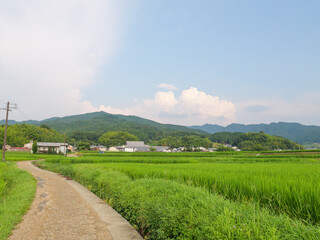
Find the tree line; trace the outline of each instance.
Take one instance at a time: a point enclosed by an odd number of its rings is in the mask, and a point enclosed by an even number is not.
[[[158,135],[156,140],[154,136],[147,137],[143,134],[135,135],[134,131],[128,128],[128,131],[89,132],[81,131],[72,132],[67,135],[67,139],[68,143],[78,147],[78,149],[89,149],[91,145],[103,145],[108,147],[112,146],[123,145],[128,141],[143,141],[152,146],[168,146],[172,148],[184,147],[189,149],[193,148],[202,147],[209,148],[213,146],[213,143],[228,144],[236,146],[242,150],[251,151],[265,151],[277,149],[303,149],[302,146],[283,137],[271,136],[263,132],[255,133],[237,133],[223,132],[212,134],[206,134],[180,131],[168,132]],[[8,126],[7,144],[16,147],[21,147],[32,140],[40,142],[64,142],[64,135],[44,124],[40,126],[31,125],[23,123]],[[0,146],[2,147],[3,143],[4,129],[4,124],[0,128]],[[220,146],[220,151],[231,150]],[[140,131],[144,132],[144,127]]]

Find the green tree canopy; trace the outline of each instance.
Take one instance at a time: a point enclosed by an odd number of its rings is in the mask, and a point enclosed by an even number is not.
[[[90,148],[90,143],[81,141],[77,143],[77,149],[80,150],[89,150]]]
[[[203,147],[207,148],[212,146],[212,143],[208,138],[199,136],[197,135],[190,135],[188,136],[169,136],[158,141],[158,144],[164,146],[169,146],[170,148],[187,147],[185,148],[199,147]]]
[[[127,132],[117,131],[112,131],[104,134],[98,139],[99,143],[103,145],[108,147],[112,146],[123,145],[127,142],[125,141],[137,141],[138,139],[136,136]]]
[[[265,134],[262,130],[258,133],[232,133],[226,132],[216,133],[210,136],[210,139],[215,142],[222,143],[227,143],[238,147],[242,150],[247,151],[267,151],[276,149],[280,149],[284,150],[291,149],[295,150],[298,149],[303,149],[303,146],[300,145],[283,137],[276,136],[272,136]]]
[[[63,142],[64,140],[64,136],[53,129],[49,129],[40,127],[38,126],[26,124],[22,124],[9,125],[8,127],[7,134],[7,144],[14,147],[21,147],[25,144],[31,141],[31,140],[41,142]],[[3,145],[4,130],[4,126],[0,126],[0,145]]]

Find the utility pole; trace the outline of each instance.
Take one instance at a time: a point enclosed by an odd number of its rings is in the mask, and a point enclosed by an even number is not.
[[[66,136],[64,133],[64,157],[66,157]]]
[[[2,161],[5,162],[5,158],[6,144],[7,133],[8,119],[9,111],[12,111],[12,109],[17,109],[17,105],[15,104],[11,104],[12,105],[14,106],[10,107],[10,103],[11,102],[7,102],[7,107],[2,109],[5,110],[6,110],[6,121],[5,128],[4,139],[3,150],[3,154]]]

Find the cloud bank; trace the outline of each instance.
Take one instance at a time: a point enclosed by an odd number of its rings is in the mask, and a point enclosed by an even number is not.
[[[319,125],[320,119],[320,92],[307,92],[309,93],[304,93],[292,99],[288,100],[278,97],[269,98],[263,99],[257,99],[240,102],[238,102],[235,104],[237,111],[237,118],[239,122],[248,124],[253,123],[266,123],[283,121],[284,122],[296,122],[313,125],[311,124]]]
[[[121,24],[124,13],[118,1],[108,0],[94,0],[90,1],[80,0],[52,0],[42,1],[38,0],[22,1],[0,1],[0,78],[1,84],[0,93],[2,101],[9,101],[18,103],[20,109],[33,119],[41,119],[45,117],[60,116],[93,111],[94,107],[89,102],[82,99],[81,89],[94,83],[94,78],[99,68],[111,59],[117,48],[117,41],[121,35]],[[19,112],[14,111],[11,116],[19,116]]]
[[[101,106],[97,109],[115,114],[136,115],[158,121],[164,123],[170,123],[188,125],[196,124],[215,123],[225,125],[236,121],[235,116],[235,107],[233,103],[229,101],[220,99],[219,97],[210,95],[203,92],[194,87],[189,87],[191,88],[182,91],[179,97],[172,91],[158,91],[152,99],[146,99],[137,103],[134,107],[121,109],[110,106]]]

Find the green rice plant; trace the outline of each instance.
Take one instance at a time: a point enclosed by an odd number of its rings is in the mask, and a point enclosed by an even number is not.
[[[125,158],[116,156],[108,157],[101,157],[83,156],[85,157],[81,157],[63,158],[65,157],[47,159],[46,161],[48,162],[55,163],[63,163],[61,164],[70,163],[106,163],[110,162],[119,163],[143,163],[164,164],[188,163],[195,163],[198,161],[195,159],[183,157],[178,158],[174,158],[152,157],[154,158],[146,157],[127,157]]]
[[[318,227],[304,224],[297,220],[290,219],[287,215],[281,214],[276,215],[265,208],[261,208],[253,202],[249,203],[230,202],[216,193],[210,193],[206,189],[179,183],[175,181],[156,178],[146,178],[132,179],[128,175],[115,170],[117,164],[56,164],[45,162],[40,164],[44,167],[68,176],[88,187],[98,196],[107,202],[123,216],[147,239],[320,239],[320,231]],[[151,167],[150,163],[142,166],[147,166]],[[164,165],[173,167],[176,165]]]
[[[313,224],[318,224],[320,219],[320,164],[301,164],[271,163],[237,164],[231,163],[227,164],[221,163],[200,163],[178,164],[155,164],[115,163],[102,163],[100,164],[84,164],[85,168],[91,166],[102,169],[123,172],[133,179],[148,178],[159,178],[172,180],[198,187],[202,187],[213,193],[217,193],[227,198],[235,201],[248,202],[255,201],[260,205],[271,209],[277,213],[287,213],[291,218],[302,219]]]
[[[20,161],[33,160],[44,159],[61,158],[61,155],[57,155],[39,154],[33,154],[29,152],[14,152],[6,151],[6,155],[5,157],[6,161]],[[1,151],[0,153],[1,155]]]

